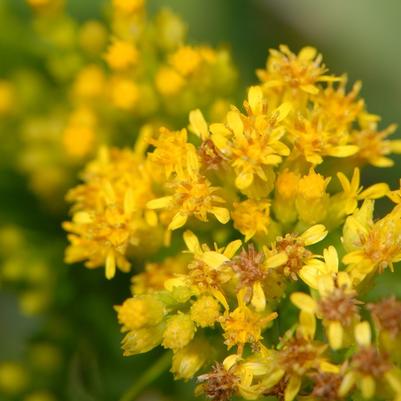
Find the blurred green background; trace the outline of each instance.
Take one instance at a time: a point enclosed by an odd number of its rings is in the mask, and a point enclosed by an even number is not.
[[[148,0],[151,13],[162,7],[169,7],[182,17],[189,27],[190,42],[225,45],[232,50],[235,63],[239,67],[241,95],[247,85],[256,82],[255,69],[264,66],[268,49],[285,42],[295,52],[305,45],[315,46],[323,54],[325,63],[334,74],[347,73],[351,82],[361,79],[363,83],[362,95],[366,100],[369,111],[382,116],[383,128],[393,122],[401,124],[401,2],[397,0],[378,1],[374,0],[340,0],[333,2],[305,0]],[[47,320],[43,322],[40,317],[26,318],[19,313],[14,293],[0,288],[0,361],[25,358],[27,339],[38,341],[49,333],[53,341],[61,345],[63,357],[67,361],[52,385],[60,400],[83,401],[97,400],[116,401],[121,395],[157,357],[159,350],[134,358],[123,358],[119,347],[120,335],[112,305],[118,304],[129,295],[126,277],[120,274],[111,282],[104,281],[102,270],[93,272],[78,266],[63,266],[62,259],[65,237],[60,225],[63,216],[49,217],[40,202],[29,192],[25,178],[1,162],[0,175],[0,226],[20,225],[30,246],[39,254],[45,250],[49,256],[48,262],[57,273],[56,287],[57,301]],[[26,40],[25,30],[29,30],[31,13],[22,0],[0,0],[0,9],[8,8],[0,22],[0,78],[9,75],[12,68],[29,66],[41,69],[40,61],[35,57],[34,37]],[[168,371],[149,386],[139,400],[191,400],[194,383],[174,382]],[[102,0],[67,0],[69,12],[75,19],[84,20],[102,17],[106,2]],[[363,177],[365,184],[383,180],[396,188],[401,174],[401,157],[396,157],[395,167],[384,170],[366,168]],[[401,296],[401,285],[388,272],[378,279],[378,286],[372,298],[390,292]],[[2,132],[0,138],[16,135],[12,132]],[[17,249],[17,253],[24,254],[24,249]],[[399,130],[394,136],[401,137]]]

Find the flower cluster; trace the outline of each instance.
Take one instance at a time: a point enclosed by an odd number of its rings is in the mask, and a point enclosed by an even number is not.
[[[136,272],[132,280],[132,296],[115,308],[125,336],[122,345],[126,356],[147,352],[159,345],[172,351],[172,372],[177,379],[189,380],[197,376],[196,393],[215,401],[225,401],[236,395],[251,400],[274,395],[280,400],[291,401],[299,395],[308,400],[346,400],[350,393],[367,398],[401,400],[401,379],[399,347],[401,336],[401,303],[392,297],[373,304],[364,304],[364,290],[374,277],[401,260],[401,211],[400,191],[391,191],[385,182],[362,188],[359,170],[367,164],[382,167],[390,165],[389,154],[401,151],[401,141],[386,138],[395,128],[379,129],[377,116],[370,114],[359,94],[360,82],[347,91],[345,76],[330,76],[315,48],[305,47],[296,55],[285,46],[272,50],[265,69],[258,71],[261,84],[250,87],[241,108],[231,106],[221,121],[209,123],[198,108],[190,112],[188,127],[177,131],[166,129],[142,131],[135,149],[105,149],[84,171],[83,184],[69,191],[69,200],[73,201],[72,220],[64,225],[71,235],[66,261],[85,260],[87,267],[105,266],[107,279],[114,276],[116,266],[125,272],[134,260]],[[194,49],[182,48],[170,59],[169,69],[185,76],[210,56],[202,52],[198,57],[188,56]],[[384,218],[374,220],[374,200],[387,197],[396,204]],[[153,257],[163,246],[165,258]],[[177,83],[170,75],[169,85]]]
[[[185,23],[169,9],[163,9],[153,16],[148,16],[144,0],[128,6],[128,2],[113,2],[108,17],[104,20],[90,20],[80,24],[71,18],[61,0],[28,0],[34,12],[33,33],[44,49],[38,55],[51,79],[47,82],[35,72],[24,72],[22,82],[0,81],[0,115],[7,112],[14,102],[24,103],[26,87],[33,87],[44,94],[43,100],[28,102],[24,110],[20,110],[19,123],[21,150],[17,161],[18,167],[28,176],[30,185],[34,192],[55,209],[55,205],[62,205],[65,191],[74,184],[77,170],[95,154],[94,150],[102,144],[117,145],[131,144],[135,138],[133,134],[145,124],[158,126],[162,124],[174,128],[184,120],[191,109],[201,106],[211,117],[219,119],[227,109],[235,87],[237,74],[228,51],[223,48],[214,48],[204,45],[191,45],[187,43]]]

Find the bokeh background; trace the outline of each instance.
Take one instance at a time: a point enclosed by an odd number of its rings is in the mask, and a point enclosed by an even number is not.
[[[78,266],[64,266],[63,252],[66,242],[60,223],[65,219],[67,206],[52,211],[32,194],[26,178],[16,166],[15,161],[19,156],[19,137],[12,124],[5,124],[0,121],[0,217],[0,400],[50,401],[55,400],[88,401],[94,400],[115,401],[131,386],[137,382],[158,356],[159,350],[133,358],[122,358],[119,344],[121,336],[112,306],[129,296],[126,277],[120,274],[111,282],[105,282],[102,270],[93,272]],[[401,124],[401,2],[397,0],[362,0],[327,2],[312,0],[148,0],[150,13],[154,13],[162,7],[168,7],[181,16],[188,26],[190,44],[204,43],[229,47],[240,72],[238,98],[242,96],[246,87],[256,81],[255,69],[264,66],[268,49],[285,42],[295,52],[305,45],[315,46],[324,56],[325,63],[334,74],[347,73],[351,82],[362,79],[363,85],[362,93],[370,111],[382,116],[383,128],[391,122]],[[0,0],[0,79],[12,76],[15,71],[37,70],[43,73],[41,79],[50,79],[39,55],[42,50],[32,33],[31,22],[32,13],[22,0]],[[137,399],[144,400],[192,400],[193,383],[175,382],[167,371],[149,384]],[[67,0],[68,11],[74,19],[82,21],[103,17],[107,4],[105,0]],[[366,169],[363,178],[365,184],[383,180],[396,188],[401,172],[401,157],[396,158],[395,166],[388,169]],[[401,296],[400,274],[391,276],[386,273],[380,279],[372,299],[388,292]],[[37,392],[35,398],[1,390],[26,383],[35,389],[48,388],[49,394]],[[43,95],[33,87],[24,88],[39,103]],[[33,313],[51,297],[53,302],[42,313]],[[13,276],[25,279],[12,281]],[[145,379],[152,379],[152,371]],[[45,291],[51,287],[51,295]],[[399,129],[395,136],[401,137]]]

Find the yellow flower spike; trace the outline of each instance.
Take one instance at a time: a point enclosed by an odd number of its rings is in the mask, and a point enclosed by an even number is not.
[[[301,387],[302,381],[300,377],[292,374],[285,390],[284,397],[284,401],[290,401],[294,400],[298,393]]]
[[[334,321],[329,323],[328,332],[328,337],[330,345],[333,350],[337,350],[341,348],[343,343],[344,330],[340,322],[336,321]]]
[[[364,321],[359,323],[355,326],[354,335],[355,333],[355,338],[357,342],[360,346],[367,346],[371,344],[371,331],[369,323],[366,321]]]
[[[316,312],[317,306],[315,300],[310,296],[304,293],[298,292],[296,292],[291,294],[290,298],[293,304],[299,308],[300,310],[313,314]]]
[[[361,387],[362,396],[366,399],[370,399],[374,396],[376,388],[376,384],[374,379],[372,376],[368,375],[361,378],[360,389]]]
[[[204,141],[205,140],[209,137],[209,133],[208,126],[201,111],[198,109],[191,111],[189,115],[190,127],[191,131],[193,132]]]

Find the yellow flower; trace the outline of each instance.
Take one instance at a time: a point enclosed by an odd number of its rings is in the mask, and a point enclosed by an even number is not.
[[[375,121],[369,122],[363,126],[361,130],[354,131],[352,134],[352,141],[358,146],[359,150],[355,157],[361,163],[368,163],[376,167],[390,167],[395,163],[387,156],[393,153],[397,154],[401,153],[401,140],[390,140],[386,138],[396,131],[397,126],[393,124],[381,131],[378,130],[377,123]]]
[[[274,320],[278,316],[276,312],[271,313],[267,315],[261,315],[255,312],[245,304],[244,299],[245,291],[241,290],[237,297],[238,307],[231,312],[226,312],[225,316],[221,318],[221,325],[224,331],[225,345],[226,343],[228,350],[234,346],[238,346],[237,354],[241,355],[246,343],[257,345],[262,338],[262,331],[270,321]]]
[[[234,223],[234,227],[244,235],[245,235],[245,241],[248,241],[257,234],[267,234],[270,223],[270,202],[265,200],[256,201],[256,200],[249,199],[242,202],[233,202],[233,211],[230,213]]]
[[[209,213],[215,216],[218,221],[222,224],[226,224],[230,218],[228,209],[215,205],[226,201],[215,193],[219,188],[211,186],[208,180],[199,174],[194,176],[190,176],[185,180],[171,183],[171,190],[174,194],[149,201],[146,206],[150,209],[161,209],[168,208],[173,217],[168,226],[168,230],[175,230],[185,225],[190,216],[195,216],[199,221],[207,222]]]
[[[304,115],[300,114],[293,121],[288,124],[289,140],[294,144],[294,156],[299,154],[308,162],[314,166],[322,163],[325,156],[344,158],[351,156],[357,153],[359,148],[354,144],[350,144],[350,138],[346,131],[340,131],[338,127],[333,125],[319,109],[313,109]]]
[[[356,298],[357,293],[352,286],[351,280],[346,272],[339,272],[336,276],[330,275],[323,275],[317,278],[317,285],[319,298],[315,299],[304,293],[296,292],[292,293],[290,297],[292,302],[303,311],[317,316],[322,319],[331,348],[335,350],[344,347],[344,337],[345,333],[349,333],[353,327],[359,320],[358,306],[360,303]]]
[[[144,295],[142,296],[138,296],[126,299],[121,306],[116,306],[115,309],[118,314],[118,321],[123,326],[122,331],[128,331],[149,326],[155,326],[161,322],[165,314],[165,309],[163,303],[156,298],[150,295]]]
[[[109,47],[104,57],[110,67],[115,70],[124,70],[136,64],[139,56],[138,51],[135,46],[131,43],[127,41],[116,39],[114,39],[112,43]]]
[[[145,1],[146,0],[113,0],[113,5],[118,11],[129,14],[135,12],[139,11],[144,7]]]
[[[174,378],[177,379],[189,380],[194,376],[211,357],[212,348],[208,341],[204,337],[197,336],[185,347],[176,351],[173,356],[172,361],[172,367],[170,371],[174,374]]]
[[[181,75],[179,74],[173,69],[169,67],[161,67],[157,73],[155,78],[155,82],[157,90],[164,96],[172,96],[177,94],[182,88],[185,82]]]
[[[182,313],[174,315],[168,319],[165,330],[163,334],[163,341],[162,343],[163,347],[171,349],[175,351],[179,350],[186,346],[193,338],[195,334],[196,328],[190,316]]]
[[[398,204],[391,212],[381,219],[375,222],[373,220],[373,201],[365,201],[361,209],[356,211],[353,216],[348,217],[344,226],[344,246],[349,252],[344,256],[343,261],[348,266],[348,270],[353,280],[356,284],[361,282],[366,276],[377,271],[380,273],[388,267],[393,271],[393,264],[401,260],[401,209]]]
[[[88,65],[81,70],[76,77],[73,86],[73,91],[76,96],[80,98],[97,98],[103,95],[103,93],[105,86],[105,76],[103,70],[99,66],[95,65]]]
[[[342,172],[338,172],[337,176],[341,184],[342,191],[332,196],[330,199],[329,211],[326,222],[326,226],[332,228],[337,226],[343,222],[345,217],[353,213],[358,206],[358,201],[368,199],[377,199],[385,196],[389,191],[388,185],[384,183],[377,183],[365,189],[360,185],[360,170],[355,167],[351,182]]]
[[[279,51],[274,49],[270,49],[270,57],[268,58],[266,70],[258,70],[257,73],[263,84],[268,89],[298,89],[308,94],[316,95],[320,89],[315,85],[319,82],[329,82],[338,81],[339,78],[325,75],[326,70],[325,66],[321,64],[322,58],[313,47],[305,47],[296,55],[290,51],[288,47],[284,45],[280,45]]]
[[[201,327],[213,326],[220,316],[220,305],[218,301],[214,297],[207,295],[203,295],[194,302],[191,307],[190,312],[191,319],[198,325]]]
[[[63,227],[70,233],[68,237],[71,244],[66,251],[65,260],[69,263],[86,260],[85,265],[89,268],[93,268],[106,265],[106,278],[113,278],[117,266],[123,271],[128,271],[131,267],[126,255],[128,248],[138,246],[145,231],[149,231],[151,227],[157,224],[157,217],[150,211],[146,211],[145,206],[148,200],[154,196],[151,190],[151,177],[140,157],[128,149],[124,150],[113,149],[109,151],[104,148],[99,153],[98,158],[89,165],[83,175],[85,183],[71,190],[68,195],[69,200],[75,202],[72,221],[63,223]]]
[[[137,103],[140,96],[138,87],[132,80],[118,77],[115,77],[111,82],[110,91],[111,99],[113,104],[117,107],[123,110],[132,110]]]
[[[327,186],[330,181],[330,178],[325,178],[311,169],[308,175],[303,176],[298,183],[298,189],[295,204],[300,220],[310,225],[315,224],[324,220],[328,212],[329,199],[329,195],[326,191]]]
[[[241,190],[246,190],[254,181],[255,176],[261,180],[261,184],[267,186],[267,194],[272,188],[272,167],[278,165],[282,160],[282,156],[289,155],[289,150],[285,144],[280,141],[285,132],[282,122],[287,116],[291,109],[289,104],[285,103],[268,113],[265,109],[263,94],[261,88],[257,86],[249,89],[247,102],[244,103],[248,115],[243,115],[239,110],[234,108],[226,114],[226,124],[213,124],[209,127],[212,133],[211,139],[219,151],[230,160],[236,174],[235,184]]]
[[[318,263],[317,255],[315,255],[305,247],[319,242],[326,237],[327,231],[323,225],[318,224],[313,226],[308,229],[301,235],[291,234],[287,234],[283,237],[278,237],[272,246],[272,249],[266,249],[265,253],[269,256],[284,253],[287,257],[286,262],[280,265],[275,269],[286,277],[296,280],[298,276],[305,281],[305,275],[311,268],[315,270],[315,264]]]
[[[174,53],[170,57],[170,63],[173,68],[180,74],[185,77],[190,75],[194,73],[199,67],[202,61],[202,56],[200,52],[196,48],[189,46],[182,46]]]
[[[401,380],[397,371],[392,365],[387,354],[380,352],[375,346],[371,344],[371,330],[368,322],[365,321],[358,324],[355,328],[355,338],[358,345],[357,351],[353,354],[348,372],[345,374],[339,390],[339,395],[342,397],[346,396],[355,385],[359,388],[364,399],[371,399],[376,394],[376,382],[384,383],[396,394],[400,394],[401,388]]]

